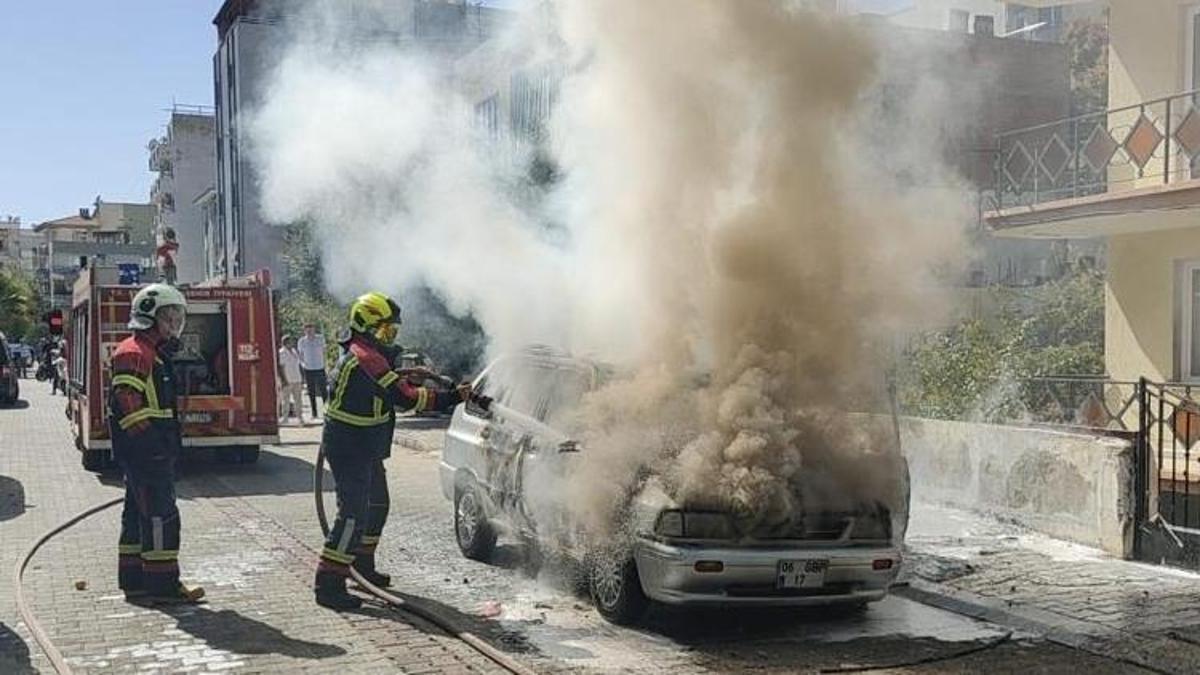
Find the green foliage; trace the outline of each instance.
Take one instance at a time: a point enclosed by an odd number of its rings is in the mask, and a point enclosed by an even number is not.
[[[1072,109],[1074,115],[1108,108],[1108,54],[1109,34],[1106,22],[1091,20],[1077,20],[1069,24],[1064,39],[1069,51]]]
[[[297,223],[287,227],[284,239],[284,258],[287,264],[286,289],[291,292],[298,292],[310,298],[321,299],[328,298],[324,286],[324,274],[318,246],[314,239],[311,227],[308,223]]]
[[[486,338],[479,324],[470,316],[458,317],[451,314],[439,296],[429,288],[419,288],[405,294],[402,299],[404,321],[400,333],[400,342],[408,349],[425,353],[442,373],[458,378],[464,378],[474,373],[480,368],[486,345]]]
[[[1003,417],[1021,408],[1027,393],[1023,381],[1029,378],[1071,375],[1101,375],[1104,371],[1103,344],[1104,307],[1103,280],[1098,273],[1085,269],[1072,275],[1032,289],[992,289],[1000,311],[990,320],[970,318],[948,329],[921,336],[910,344],[897,374],[899,399],[903,411],[914,415],[950,419]]]
[[[19,270],[0,266],[0,330],[10,339],[32,339],[37,332],[39,324],[38,317],[39,300],[33,279]]]
[[[419,288],[402,294],[398,299],[404,311],[400,339],[405,348],[426,354],[442,373],[458,377],[465,377],[478,369],[486,344],[482,329],[472,317],[457,317],[451,314],[440,297],[428,288]],[[278,305],[277,318],[280,328],[280,339],[285,333],[298,337],[306,323],[314,323],[327,339],[330,362],[337,357],[336,336],[345,329],[347,321],[347,307],[329,296],[324,287],[323,269],[319,248],[308,225],[301,223],[289,226],[285,241],[285,258],[288,264],[287,286]]]

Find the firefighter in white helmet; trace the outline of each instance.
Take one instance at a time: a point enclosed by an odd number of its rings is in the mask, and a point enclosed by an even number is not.
[[[176,391],[171,362],[186,321],[186,300],[180,291],[166,284],[152,284],[141,289],[132,300],[129,325],[134,334],[119,343],[112,356],[109,419],[114,458],[123,470],[126,489],[119,541],[118,581],[127,598],[174,602],[197,602],[204,596],[203,588],[188,588],[180,582],[177,558],[180,545],[180,523],[174,484],[175,463],[181,448],[181,427],[176,412]]]

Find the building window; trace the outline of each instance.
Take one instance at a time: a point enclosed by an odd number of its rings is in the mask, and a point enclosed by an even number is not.
[[[477,126],[481,129],[486,130],[488,137],[494,139],[498,137],[500,129],[499,110],[499,98],[497,93],[493,95],[475,105],[475,121]]]
[[[969,31],[970,12],[965,10],[957,9],[950,9],[948,12],[948,18],[947,29],[952,32],[958,32],[965,33]]]
[[[1180,303],[1180,339],[1179,370],[1182,381],[1200,381],[1200,261],[1191,261],[1184,264],[1180,281],[1181,292]]]

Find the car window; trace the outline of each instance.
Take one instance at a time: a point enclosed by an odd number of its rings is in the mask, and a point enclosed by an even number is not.
[[[554,426],[554,422],[573,410],[583,397],[593,386],[593,376],[588,370],[572,368],[560,368],[546,374],[543,380],[544,386],[542,393],[542,407],[537,415],[538,419]]]
[[[569,412],[594,385],[595,378],[592,367],[581,364],[577,366],[522,358],[505,358],[496,362],[475,384],[477,390],[506,407],[543,422],[550,422],[565,412]]]
[[[508,405],[542,422],[548,422],[571,410],[591,387],[592,379],[587,369],[555,364],[535,364],[526,364],[513,380]]]

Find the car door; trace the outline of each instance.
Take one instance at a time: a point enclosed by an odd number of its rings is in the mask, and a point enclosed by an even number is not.
[[[446,497],[452,499],[456,475],[461,471],[468,472],[484,489],[485,494],[490,493],[487,477],[492,450],[489,438],[493,414],[471,401],[455,407],[443,447],[442,468],[442,487]],[[501,378],[497,378],[497,371],[503,369],[503,360],[491,363],[472,383],[473,390],[498,400],[502,394],[498,389]]]
[[[569,360],[553,360],[540,363],[536,371],[537,392],[531,399],[530,413],[524,421],[523,435],[517,450],[517,466],[519,470],[514,489],[517,512],[543,540],[560,538],[572,531],[567,516],[570,511],[564,501],[568,496],[565,492],[566,479],[579,451],[579,446],[567,433],[566,420],[575,410],[584,393],[592,388],[593,380],[591,367]]]

